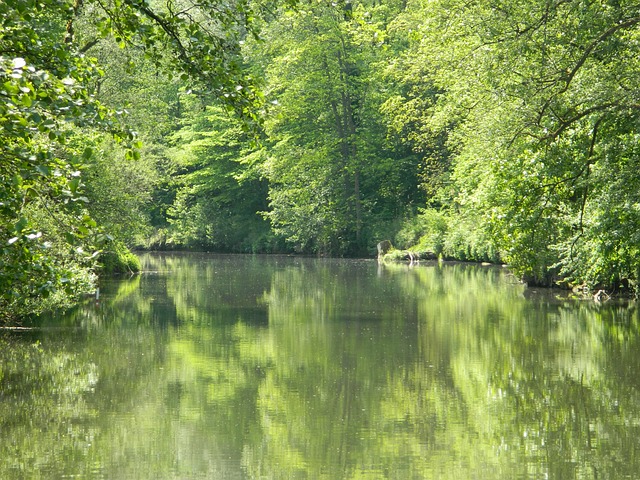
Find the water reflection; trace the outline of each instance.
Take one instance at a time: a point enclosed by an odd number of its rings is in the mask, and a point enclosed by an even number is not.
[[[103,283],[99,304],[92,300],[67,315],[39,319],[33,332],[0,336],[0,478],[209,478],[336,479],[343,478],[444,479],[633,478],[639,470],[640,424],[638,317],[634,304],[597,305],[527,292],[502,269],[463,265],[378,266],[375,262],[278,257],[157,254],[143,257],[146,273],[133,279]]]

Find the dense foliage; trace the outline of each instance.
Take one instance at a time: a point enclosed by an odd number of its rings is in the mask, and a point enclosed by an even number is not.
[[[429,2],[412,55],[412,64],[419,65],[443,93],[430,111],[415,112],[422,127],[431,131],[448,130],[453,166],[450,214],[474,221],[516,271],[536,282],[550,283],[560,276],[571,283],[604,288],[635,287],[638,280],[638,216],[639,212],[637,154],[638,100],[637,7],[629,2],[483,2],[471,3],[455,1]]]
[[[377,3],[335,6],[321,2],[302,7],[296,14],[288,15],[266,29],[266,70],[269,95],[278,103],[266,123],[270,146],[264,166],[270,183],[269,197],[271,210],[268,215],[276,232],[284,236],[297,250],[331,254],[363,254],[372,249],[376,242],[393,234],[394,223],[426,201],[417,187],[420,157],[389,135],[381,111],[382,105],[393,86],[383,75],[387,56],[385,26],[401,8],[392,1],[381,7]]]
[[[297,2],[154,0],[16,0],[0,4],[0,308],[3,317],[34,309],[45,296],[77,294],[90,289],[97,262],[127,247],[192,248],[232,252],[292,251],[328,255],[371,255],[380,240],[457,259],[508,262],[516,273],[530,282],[635,291],[640,277],[640,208],[637,140],[639,83],[637,8],[629,2],[559,0],[479,2],[457,0],[339,1],[312,0]]]
[[[148,212],[140,212],[151,197],[152,184],[140,185],[141,173],[150,169],[130,164],[141,161],[140,142],[136,141],[135,124],[125,127],[120,120],[125,106],[108,102],[119,96],[104,90],[106,76],[121,67],[122,56],[112,52],[114,48],[132,52],[125,63],[127,76],[136,76],[136,59],[150,70],[198,90],[202,96],[213,95],[228,109],[238,113],[247,129],[255,129],[261,94],[244,68],[239,46],[252,31],[254,10],[243,0],[223,5],[212,1],[179,4],[130,0],[96,1],[18,0],[0,4],[0,121],[2,126],[0,164],[0,311],[3,317],[43,308],[42,299],[56,293],[77,294],[90,289],[92,272],[100,249],[109,251],[114,234],[129,241],[132,231],[140,230],[136,223],[147,222]],[[131,97],[136,95],[131,84],[114,82]],[[109,145],[112,141],[129,143],[122,148]],[[124,156],[116,159],[119,148]]]

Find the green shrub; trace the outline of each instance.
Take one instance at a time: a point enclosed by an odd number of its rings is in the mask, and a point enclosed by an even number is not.
[[[484,262],[500,263],[500,256],[495,244],[484,230],[478,227],[478,223],[453,214],[447,210],[423,209],[420,215],[407,220],[396,237],[396,244],[402,249],[406,249],[418,254],[426,254],[431,253],[449,260]],[[400,259],[402,252],[391,252],[389,259]]]
[[[132,274],[141,271],[141,264],[139,258],[133,253],[121,242],[112,241],[100,256],[99,260],[100,270],[100,274],[116,274],[127,273]]]
[[[419,215],[407,220],[396,237],[396,244],[401,248],[416,250],[417,251],[429,251],[439,255],[442,253],[446,237],[448,227],[446,214],[434,209],[423,209]]]
[[[444,244],[442,253],[445,258],[455,260],[477,262],[483,262],[500,263],[500,256],[494,242],[489,236],[477,223],[465,218],[452,216],[448,218],[448,228]]]
[[[422,236],[426,235],[426,226],[422,217],[419,215],[406,219],[403,223],[401,228],[395,236],[394,243],[396,245],[400,248],[409,248],[417,244]]]

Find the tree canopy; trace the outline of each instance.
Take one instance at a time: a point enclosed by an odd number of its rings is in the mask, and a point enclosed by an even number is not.
[[[25,303],[28,298],[45,296],[65,286],[68,294],[77,276],[71,270],[92,265],[93,251],[110,238],[109,228],[101,235],[91,214],[91,205],[84,191],[90,181],[82,173],[99,152],[93,152],[94,136],[108,134],[117,141],[128,141],[126,157],[133,162],[141,158],[135,131],[121,122],[124,111],[98,100],[106,68],[91,53],[96,46],[109,42],[136,53],[146,65],[169,77],[177,76],[187,87],[197,89],[203,96],[212,95],[227,108],[239,114],[248,130],[254,128],[261,103],[260,91],[244,66],[240,47],[247,35],[255,34],[253,19],[257,5],[242,1],[223,4],[216,2],[154,2],[130,0],[98,1],[17,0],[0,4],[0,120],[2,124],[0,190],[0,292],[2,309],[10,310]],[[135,77],[137,65],[131,61],[128,74]]]
[[[640,208],[637,141],[639,93],[637,47],[639,18],[632,2],[535,1],[465,2],[459,0],[337,1],[313,0],[297,2],[154,0],[17,0],[0,4],[0,300],[3,312],[32,311],[44,295],[80,293],[89,289],[105,252],[123,252],[125,247],[192,248],[231,252],[288,251],[329,255],[374,255],[376,243],[387,238],[401,248],[430,251],[449,259],[503,261],[530,283],[635,291],[640,274]]]
[[[637,162],[635,134],[638,124],[638,62],[635,54],[639,19],[635,7],[629,2],[500,2],[467,3],[446,1],[429,3],[430,14],[413,51],[442,93],[434,107],[419,118],[428,130],[451,129],[448,136],[453,153],[454,214],[473,217],[494,242],[504,258],[515,270],[536,282],[549,283],[560,277],[575,284],[616,288],[638,281],[638,229]]]

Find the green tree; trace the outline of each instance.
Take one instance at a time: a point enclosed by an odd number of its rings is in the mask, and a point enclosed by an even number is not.
[[[260,171],[261,150],[252,147],[253,143],[238,121],[230,117],[222,108],[211,106],[202,107],[194,100],[182,119],[183,126],[171,136],[173,146],[167,152],[177,170],[174,180],[176,187],[176,198],[166,213],[170,225],[168,242],[175,245],[220,251],[242,252],[271,251],[277,247],[268,223],[259,213],[268,209],[267,200],[268,186]]]
[[[436,132],[448,129],[448,148],[453,154],[453,190],[449,190],[452,214],[471,221],[493,242],[517,272],[535,283],[551,283],[559,275],[574,284],[614,288],[638,282],[637,156],[633,132],[637,129],[638,61],[634,53],[639,21],[633,5],[628,2],[583,3],[571,1],[525,3],[517,1],[467,3],[447,0],[414,6],[424,19],[412,51],[415,59],[421,61],[433,84],[440,92],[434,105],[424,109],[418,120],[423,129]]]
[[[80,262],[89,232],[96,224],[86,213],[82,191],[82,165],[91,152],[82,146],[83,130],[93,125],[118,134],[119,128],[117,118],[94,101],[87,80],[98,76],[100,72],[95,62],[82,56],[71,55],[64,39],[63,21],[69,14],[67,4],[54,2],[46,8],[39,3],[25,1],[1,4],[0,43],[0,120],[2,127],[0,142],[0,309],[2,317],[35,299],[64,288],[71,294],[74,275],[84,262]]]
[[[105,75],[97,59],[88,55],[102,42],[114,42],[124,49],[136,49],[159,71],[178,78],[203,95],[211,95],[242,118],[246,129],[255,129],[259,120],[256,113],[262,102],[261,94],[245,68],[240,47],[246,36],[256,32],[252,24],[261,7],[240,0],[222,5],[215,1],[166,3],[133,0],[93,1],[17,0],[0,4],[0,121],[2,126],[0,188],[0,307],[4,317],[26,301],[56,291],[69,284],[71,270],[59,268],[62,262],[78,265],[68,250],[88,252],[85,267],[92,268],[92,251],[101,242],[95,234],[96,221],[89,215],[85,204],[89,199],[84,193],[84,171],[89,159],[94,158],[93,164],[101,164],[91,147],[94,132],[106,132],[121,140],[134,140],[134,133],[123,128],[118,113],[105,108],[96,99]],[[58,242],[57,233],[34,222],[46,217],[59,226],[63,242]],[[94,196],[103,197],[100,181],[93,181]],[[134,149],[127,154],[132,160],[138,160],[140,152]],[[58,243],[63,246],[55,251],[50,247]],[[128,75],[136,71],[129,65]]]
[[[283,15],[268,26],[265,36],[268,41],[265,53],[268,99],[275,103],[266,125],[270,146],[265,167],[270,184],[268,216],[276,233],[283,235],[296,250],[329,254],[363,254],[390,231],[389,226],[421,197],[416,188],[418,155],[408,155],[398,143],[389,142],[380,107],[385,97],[384,85],[379,70],[386,51],[385,26],[399,6],[376,6],[372,4],[343,2],[336,5],[320,3],[306,6],[296,13]]]

